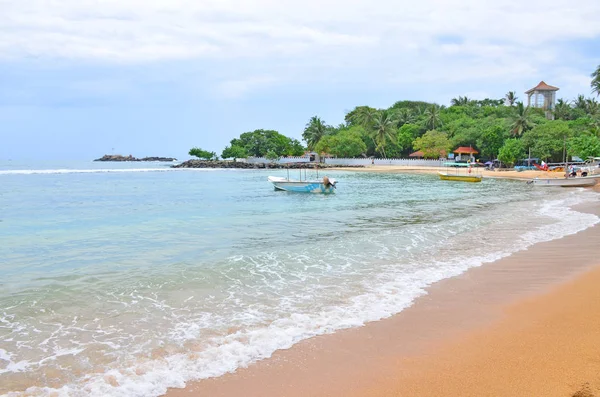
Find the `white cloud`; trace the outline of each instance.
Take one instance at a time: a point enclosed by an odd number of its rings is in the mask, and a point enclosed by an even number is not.
[[[315,50],[365,47],[375,47],[380,43],[401,47],[408,42],[412,46],[429,44],[433,38],[442,35],[455,35],[472,38],[481,44],[492,39],[515,44],[538,45],[557,39],[594,37],[600,33],[600,4],[594,0],[567,2],[556,0],[506,3],[488,0],[426,0],[408,3],[399,3],[389,0],[370,1],[264,0],[245,1],[241,0],[157,0],[150,2],[143,0],[60,0],[4,0],[0,6],[0,56],[8,57],[38,56],[101,60],[111,62],[146,62],[166,59],[263,56],[281,53],[310,53]]]
[[[513,79],[515,75],[536,77],[540,69],[557,62],[569,62],[559,57],[560,47],[571,40],[597,38],[600,34],[600,3],[596,0],[531,0],[526,2],[487,0],[423,0],[416,2],[400,2],[389,0],[153,0],[0,0],[0,60],[18,60],[29,57],[109,64],[145,64],[163,61],[190,61],[202,64],[227,61],[235,65],[235,72],[219,73],[213,90],[226,97],[238,97],[262,86],[289,79],[312,81],[360,79],[368,74],[397,83],[428,81],[455,82],[480,78]],[[446,44],[443,39],[449,36],[458,39]]]

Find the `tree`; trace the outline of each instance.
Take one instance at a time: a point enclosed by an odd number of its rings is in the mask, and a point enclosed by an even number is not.
[[[376,144],[376,150],[386,158],[385,149],[388,140],[392,141],[396,141],[396,122],[393,113],[389,109],[378,113],[375,119],[374,123],[373,138]]]
[[[265,157],[272,162],[278,161],[280,157],[277,153],[271,150],[267,152]]]
[[[513,167],[517,160],[522,159],[525,155],[525,150],[522,143],[519,139],[513,138],[505,141],[503,146],[499,149],[498,159],[510,167]]]
[[[216,153],[203,150],[203,149],[196,147],[195,147],[191,149],[190,148],[189,155],[197,157],[201,159],[211,160],[217,157]]]
[[[451,106],[467,106],[472,101],[466,96],[462,97],[462,96],[457,97],[459,98],[453,98],[451,101]]]
[[[418,126],[414,124],[405,124],[398,130],[397,137],[397,143],[401,151],[407,155],[411,148],[412,148],[413,142],[419,135],[420,130]]]
[[[580,110],[585,111],[587,106],[587,102],[585,96],[580,94],[581,95],[578,95],[576,99],[573,100],[573,107]]]
[[[347,130],[344,130],[334,135],[328,135],[322,138],[316,146],[315,149],[318,153],[327,153],[336,157],[349,158],[357,157],[367,152],[367,147],[361,138],[364,133],[364,129],[359,126],[354,126]]]
[[[595,157],[600,156],[600,138],[596,136],[592,135],[580,135],[570,138],[567,142],[567,147],[569,155],[573,156],[577,156],[583,159],[590,157]]]
[[[345,121],[350,125],[363,127],[368,132],[372,127],[378,112],[375,108],[370,107],[366,106],[358,106],[353,110],[345,115]]]
[[[509,106],[513,106],[517,101],[518,97],[516,95],[515,91],[509,91],[505,96],[505,103],[509,105]]]
[[[231,147],[236,146],[243,148],[248,155],[256,157],[264,157],[269,151],[273,151],[280,156],[291,155],[298,156],[304,154],[304,149],[298,141],[287,137],[273,130],[264,130],[260,129],[250,132],[245,132],[238,138],[231,140]]]
[[[415,119],[415,115],[414,115],[412,110],[408,108],[404,108],[399,110],[396,112],[396,118],[398,127],[401,127],[406,124],[412,123]]]
[[[309,150],[314,150],[316,144],[328,133],[328,128],[322,119],[314,115],[307,124],[304,131],[302,135],[303,138],[307,144]]]
[[[572,135],[572,131],[569,126],[568,122],[561,120],[556,120],[547,123],[538,125],[524,134],[521,140],[525,149],[531,149],[532,157],[538,157],[547,161],[551,161],[559,162],[563,160],[564,138],[568,138]]]
[[[508,133],[506,129],[500,124],[497,124],[492,126],[488,127],[482,131],[480,135],[476,140],[476,145],[479,149],[481,157],[489,159],[493,159],[503,145],[505,140]]]
[[[450,148],[450,142],[446,133],[434,130],[430,130],[421,137],[417,138],[413,143],[413,148],[423,152],[425,158],[432,158],[436,159],[448,152]]]
[[[554,115],[556,119],[559,119],[566,120],[570,119],[571,111],[572,110],[570,105],[569,102],[561,98],[562,99],[558,99],[554,109]]]
[[[526,131],[532,127],[532,123],[530,118],[528,114],[529,107],[525,107],[522,102],[517,102],[517,112],[515,117],[511,128],[513,135],[519,136],[525,131]]]
[[[432,130],[435,130],[436,126],[441,126],[440,109],[439,105],[435,104],[428,106],[424,113],[425,117],[425,123],[426,127]]]
[[[596,93],[597,96],[600,96],[600,66],[599,64],[595,71],[591,74],[592,80],[590,84],[592,89],[592,93]]]
[[[235,163],[236,162],[238,158],[244,158],[248,157],[248,153],[247,152],[243,147],[235,145],[230,145],[232,146],[227,146],[222,152],[221,156],[223,159],[228,158],[233,158]]]

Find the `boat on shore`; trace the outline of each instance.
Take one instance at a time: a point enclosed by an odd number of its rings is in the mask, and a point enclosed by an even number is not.
[[[311,193],[320,193],[327,194],[335,192],[337,180],[324,176],[322,180],[297,180],[281,177],[269,176],[267,181],[271,182],[276,190],[292,192]]]
[[[445,180],[467,182],[482,182],[482,177],[481,173],[476,170],[470,163],[460,163],[448,162],[443,164],[446,168],[446,171],[442,172],[437,172],[441,180]]]
[[[596,175],[592,176],[573,177],[565,178],[534,178],[526,183],[536,186],[543,186],[566,187],[590,187],[596,185],[600,179],[600,175]]]

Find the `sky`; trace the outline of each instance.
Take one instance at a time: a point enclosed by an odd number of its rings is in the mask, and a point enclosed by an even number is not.
[[[110,154],[188,158],[187,151],[194,146],[220,153],[230,140],[255,129],[273,129],[298,140],[310,117],[317,115],[333,126],[343,122],[345,113],[357,106],[389,107],[398,100],[424,100],[449,105],[451,98],[465,95],[473,99],[500,98],[513,89],[521,100],[526,100],[525,91],[542,81],[560,88],[557,98],[571,99],[581,93],[591,97],[590,75],[600,62],[600,0],[530,0],[526,2],[477,0],[422,0],[414,2],[379,0],[0,0],[0,160],[61,159],[88,160]]]

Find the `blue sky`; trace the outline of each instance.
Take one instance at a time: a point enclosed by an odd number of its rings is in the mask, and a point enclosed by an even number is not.
[[[590,95],[590,74],[600,62],[600,4],[597,0],[505,2],[482,0],[424,0],[412,3],[383,0],[286,0],[153,0],[60,0],[1,0],[0,5],[0,159],[92,159],[107,153],[174,156],[185,160],[189,147],[198,146],[218,153],[238,134],[259,128],[274,129],[298,140],[308,119],[317,114],[330,124],[340,124],[346,112],[359,104],[383,108],[403,99],[426,100],[446,104],[455,96],[499,98],[512,89],[524,100],[524,92],[542,80],[561,88],[557,96],[571,99],[580,93]]]

